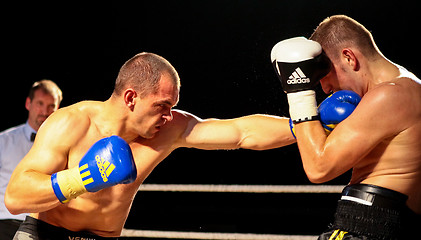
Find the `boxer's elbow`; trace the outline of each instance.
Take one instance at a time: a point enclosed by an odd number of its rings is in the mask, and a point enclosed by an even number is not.
[[[13,180],[10,180],[8,185],[6,189],[4,199],[5,205],[9,212],[14,215],[24,213],[24,208],[26,205],[24,201],[25,201],[25,196],[24,198],[21,194],[26,190],[22,187],[24,186],[28,184],[28,182],[24,183],[25,185],[19,184],[15,177]]]
[[[247,134],[249,135],[244,135],[238,143],[237,146],[239,148],[262,151],[260,150],[266,150],[278,148],[296,143],[296,139],[290,136],[285,134],[283,135],[276,135],[275,137],[269,138],[265,136],[262,136],[258,134]]]
[[[310,182],[315,183],[323,183],[329,181],[333,179],[330,167],[325,164],[322,159],[319,161],[313,159],[312,164],[305,164],[304,166],[305,172]]]
[[[255,150],[259,151],[271,149],[276,147],[272,146],[271,146],[262,142],[260,142],[250,137],[246,138],[244,138],[236,144],[236,148],[247,149],[251,150]]]
[[[310,182],[313,183],[318,184],[322,183],[327,182],[325,175],[318,173],[307,173],[306,171],[306,174]]]
[[[17,195],[12,192],[14,191],[10,191],[8,186],[4,199],[5,205],[9,212],[14,215],[20,214],[24,212],[22,207],[24,206],[19,198],[15,196]]]
[[[251,139],[248,135],[247,137],[243,137],[237,142],[236,147],[237,149],[241,149],[258,150],[265,150],[265,148],[260,144],[252,138]]]

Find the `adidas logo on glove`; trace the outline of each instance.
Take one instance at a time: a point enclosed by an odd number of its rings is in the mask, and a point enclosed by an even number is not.
[[[107,182],[110,175],[115,168],[115,165],[113,164],[109,164],[111,163],[98,155],[96,155],[95,158],[98,168],[99,171],[103,180],[103,182]]]
[[[77,166],[54,173],[51,177],[52,186],[55,194],[60,202],[66,203],[84,193],[89,192],[95,192],[119,184],[126,184],[131,183],[137,179],[137,171],[130,147],[127,142],[120,137],[116,136],[112,136],[101,139],[94,143],[82,158]]]
[[[286,82],[288,84],[295,84],[310,83],[310,80],[304,73],[300,68],[301,67],[297,67],[291,75]]]
[[[301,37],[297,37],[284,40],[279,42],[272,48],[271,55],[271,60],[277,75],[281,82],[284,92],[291,93],[314,89],[322,78],[326,76],[329,72],[331,67],[330,61],[324,53],[320,44],[314,41]]]

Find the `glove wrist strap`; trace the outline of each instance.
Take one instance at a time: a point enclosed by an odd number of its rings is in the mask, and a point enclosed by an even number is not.
[[[315,96],[315,90],[307,90],[305,91],[296,92],[292,93],[288,93],[287,95],[289,106],[290,116],[294,124],[295,123],[300,123],[300,122],[317,120],[319,119],[318,115],[317,104]]]
[[[68,169],[52,174],[51,178],[53,189],[55,194],[60,201],[60,202],[65,203],[72,199],[73,199],[86,192],[87,192],[86,188],[85,188],[80,175],[79,170],[79,166],[74,168]]]

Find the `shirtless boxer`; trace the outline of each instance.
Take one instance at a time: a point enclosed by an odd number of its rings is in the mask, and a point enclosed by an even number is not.
[[[84,101],[62,109],[51,115],[40,129],[32,148],[18,166],[12,176],[5,198],[6,205],[11,213],[31,212],[31,217],[54,226],[76,232],[87,232],[104,237],[119,237],[131,205],[139,186],[155,167],[177,147],[194,147],[204,149],[229,149],[242,148],[257,149],[274,148],[295,142],[287,123],[288,119],[258,115],[223,121],[213,120],[202,120],[186,112],[171,109],[178,103],[180,83],[177,72],[165,59],[153,54],[144,53],[137,55],[125,63],[119,73],[112,96],[106,102]],[[79,165],[79,161],[96,141],[112,135],[117,135],[123,138],[130,146],[137,167],[137,178],[131,184],[121,184],[95,192],[85,193],[63,204],[59,200],[52,187],[51,175]],[[29,233],[25,232],[24,224],[14,238],[23,239]],[[100,238],[80,233],[73,235],[66,233],[72,236],[81,236],[96,239]],[[58,239],[48,227],[49,238]],[[258,130],[257,126],[272,126]]]
[[[305,171],[311,182],[322,183],[330,180],[353,168],[350,184],[344,189],[336,211],[334,224],[318,239],[410,239],[405,237],[420,236],[417,232],[420,226],[421,202],[421,81],[413,74],[402,67],[391,62],[383,56],[375,44],[371,34],[366,28],[351,18],[340,15],[325,19],[317,28],[310,39],[319,43],[331,62],[332,69],[320,82],[325,93],[329,93],[344,89],[351,90],[362,96],[362,100],[353,113],[345,120],[327,137],[321,125],[314,117],[314,92],[312,88],[317,82],[306,85],[302,83],[300,89],[292,91],[286,82],[289,75],[278,71],[289,101],[291,117],[295,123],[295,132]],[[284,64],[290,64],[285,57],[304,51],[318,51],[313,41],[296,38],[275,44],[272,60],[276,68],[282,69]],[[307,59],[294,59],[295,68],[300,67]],[[312,72],[303,72],[308,76]]]
[[[14,239],[77,239],[83,237],[89,239],[101,239],[100,237],[118,237],[122,230],[133,200],[139,186],[156,166],[175,149],[181,147],[193,147],[201,149],[232,149],[243,148],[260,150],[279,147],[296,142],[289,128],[289,119],[265,115],[254,115],[228,120],[219,120],[215,119],[203,120],[187,112],[171,109],[178,103],[180,83],[177,71],[164,59],[154,54],[144,53],[135,56],[124,64],[120,70],[112,96],[106,102],[84,101],[62,109],[50,116],[40,129],[33,147],[17,167],[12,176],[5,197],[6,205],[11,213],[32,212],[20,228]],[[131,158],[127,154],[131,150],[135,164],[131,164]],[[127,155],[122,157],[113,155]],[[113,186],[118,183],[127,183]],[[130,145],[128,149],[125,142]]]

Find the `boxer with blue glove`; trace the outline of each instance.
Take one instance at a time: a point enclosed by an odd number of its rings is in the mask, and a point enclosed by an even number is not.
[[[50,116],[40,129],[34,144],[30,151],[22,160],[12,175],[5,197],[6,206],[11,213],[31,212],[31,216],[26,219],[16,234],[15,239],[37,238],[41,240],[50,239],[104,239],[114,239],[120,236],[134,199],[140,185],[160,162],[176,149],[183,147],[209,150],[216,149],[236,149],[240,148],[260,150],[277,148],[297,142],[289,131],[288,118],[261,114],[257,114],[231,119],[202,119],[188,112],[171,109],[177,104],[179,97],[180,80],[176,71],[167,60],[155,54],[149,53],[139,53],[122,66],[116,80],[113,95],[106,101],[84,101],[67,107]],[[42,235],[47,238],[38,238]],[[112,137],[101,139],[106,136]]]
[[[418,235],[417,230],[421,223],[421,198],[419,187],[421,176],[421,134],[420,118],[421,114],[421,82],[419,78],[404,68],[392,62],[381,53],[369,31],[355,20],[343,15],[335,15],[327,18],[319,25],[309,40],[296,38],[283,41],[274,47],[272,59],[283,83],[299,84],[303,87],[298,90],[299,100],[289,101],[291,117],[296,121],[296,112],[306,111],[305,117],[314,115],[314,98],[307,97],[304,93],[311,89],[303,84],[299,77],[312,75],[311,71],[296,71],[292,74],[281,70],[292,61],[296,70],[307,61],[306,57],[317,58],[321,52],[321,46],[331,62],[331,70],[326,76],[313,78],[309,81],[320,82],[324,93],[336,92],[319,109],[321,123],[308,118],[296,124],[297,142],[304,169],[309,180],[315,183],[325,183],[352,169],[352,175],[348,185],[343,189],[334,218],[328,229],[319,236],[319,240],[338,239],[411,239]],[[343,89],[351,90],[363,98],[351,115],[337,126],[327,138],[322,126],[322,116],[333,125],[325,124],[325,127],[333,126],[340,117],[336,113],[349,111],[352,107],[347,107],[342,102],[356,103],[356,98],[333,96]],[[338,105],[344,107],[338,111],[326,111],[326,107]],[[282,84],[290,99],[290,86]]]
[[[86,192],[95,192],[105,188],[120,184],[127,184],[133,182],[137,176],[136,166],[134,162],[130,146],[121,138],[117,136],[111,136],[97,141],[87,152],[80,161],[78,166],[55,173],[51,176],[51,180],[54,192],[60,202],[65,203],[73,199]]]

